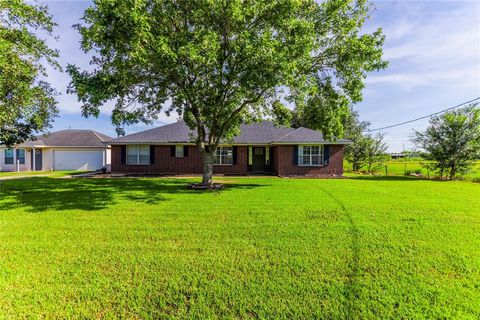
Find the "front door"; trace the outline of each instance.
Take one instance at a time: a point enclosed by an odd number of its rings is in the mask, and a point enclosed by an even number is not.
[[[265,148],[263,147],[253,147],[252,150],[253,153],[252,158],[253,161],[252,166],[252,171],[255,172],[264,172],[265,170]]]
[[[35,159],[34,163],[34,167],[33,169],[34,171],[38,170],[42,170],[42,150],[40,149],[35,149],[35,155],[34,159]],[[32,153],[32,157],[33,159],[33,155]],[[32,162],[33,164],[33,161]]]

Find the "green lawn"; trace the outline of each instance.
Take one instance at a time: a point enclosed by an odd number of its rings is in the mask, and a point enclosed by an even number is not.
[[[222,192],[202,192],[186,190],[184,179],[56,179],[48,177],[33,177],[27,179],[0,181],[0,318],[282,318],[286,319],[351,318],[480,318],[480,183],[418,180],[406,177],[370,177],[336,180],[259,178],[222,178],[228,187]]]
[[[58,177],[75,174],[83,173],[86,171],[33,171],[17,172],[13,172],[4,171],[0,172],[0,179],[3,178],[19,177],[30,176],[47,176]]]
[[[420,159],[399,159],[385,162],[384,164],[376,168],[375,174],[380,175],[402,175],[414,173],[421,173],[425,177],[435,178],[437,174],[431,170],[428,170],[425,166],[427,162]],[[469,180],[480,180],[480,162],[477,162],[473,167],[470,172],[466,174],[463,178]],[[345,170],[348,172],[352,172],[352,165],[346,161],[344,163]],[[362,170],[367,170],[365,166]]]

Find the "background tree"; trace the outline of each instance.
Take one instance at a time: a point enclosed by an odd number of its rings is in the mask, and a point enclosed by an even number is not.
[[[367,150],[369,142],[367,137],[364,134],[370,125],[370,123],[365,121],[360,121],[358,113],[352,110],[351,110],[345,118],[342,125],[345,129],[345,133],[344,137],[352,141],[353,143],[346,146],[344,151],[345,159],[351,163],[353,171],[359,171],[361,167],[365,162],[367,157]]]
[[[173,0],[95,0],[93,6],[87,9],[83,18],[84,24],[77,27],[82,37],[81,45],[84,51],[95,53],[92,62],[95,71],[83,71],[74,66],[67,67],[72,79],[70,91],[76,93],[83,104],[82,111],[84,116],[98,116],[100,106],[108,100],[117,100],[111,119],[120,135],[124,126],[140,121],[148,123],[157,118],[163,106],[167,114],[175,110],[196,134],[196,141],[203,160],[203,184],[211,184],[214,154],[220,142],[229,140],[239,132],[240,123],[258,119],[283,96],[299,104],[306,104],[311,97],[325,96],[324,91],[329,90],[351,101],[360,101],[366,73],[383,68],[387,65],[381,58],[384,38],[380,29],[371,34],[361,34],[361,27],[371,11],[371,5],[366,0],[328,0],[320,2],[313,0],[208,0],[177,1]],[[332,104],[332,115],[343,112]],[[318,128],[329,130],[332,121]],[[339,133],[327,131],[335,137]]]
[[[417,146],[422,148],[427,152],[425,156],[427,159],[433,161],[434,168],[439,171],[442,178],[445,173],[451,179],[455,179],[456,176],[463,174],[469,171],[476,160],[480,159],[480,110],[477,103],[463,108],[448,112],[434,117],[430,120],[430,124],[424,132],[416,131],[412,140]]]
[[[272,104],[272,115],[274,123],[279,126],[290,127],[292,126],[293,122],[293,115],[294,115],[291,109],[290,109],[279,101],[274,101]]]
[[[56,93],[47,82],[41,79],[46,76],[44,61],[55,68],[60,68],[55,60],[58,56],[58,52],[48,47],[45,41],[39,38],[34,32],[39,31],[47,32],[50,36],[55,25],[45,6],[28,3],[21,0],[11,0],[9,1],[0,1],[0,144],[5,144],[9,146],[31,139],[37,134],[50,128],[52,120],[58,113],[55,97]]]
[[[306,127],[312,129],[321,131],[327,137],[333,139],[337,137],[340,138],[344,137],[346,128],[345,123],[349,120],[351,111],[350,108],[351,98],[339,91],[333,86],[330,76],[325,79],[317,79],[318,83],[314,90],[304,98],[301,94],[293,97],[295,105],[293,112],[293,127]]]
[[[379,133],[375,135],[367,135],[364,137],[365,141],[365,159],[362,163],[367,166],[367,170],[370,174],[377,169],[389,158],[386,153],[387,149],[387,145],[384,141],[384,134]]]

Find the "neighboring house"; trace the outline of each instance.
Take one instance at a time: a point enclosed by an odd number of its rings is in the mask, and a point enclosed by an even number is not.
[[[391,159],[399,159],[407,157],[407,155],[403,153],[390,153],[389,156],[390,154]]]
[[[98,170],[110,164],[110,149],[104,142],[113,138],[91,130],[61,130],[63,131],[54,132],[47,135],[38,136],[35,141],[28,141],[18,145],[11,149],[8,149],[4,146],[0,146],[0,171],[38,171],[61,170],[78,170],[91,171]]]
[[[343,150],[345,145],[351,143],[347,140],[325,141],[320,132],[302,127],[296,128],[275,127],[272,122],[264,122],[241,126],[241,133],[230,143],[224,143],[217,149],[214,170],[215,174],[237,174],[242,175],[252,173],[275,174],[281,176],[327,176],[343,174]],[[195,134],[183,121],[107,141],[112,147],[112,162],[111,169],[113,173],[181,174],[202,174],[202,161],[200,153],[194,142]]]

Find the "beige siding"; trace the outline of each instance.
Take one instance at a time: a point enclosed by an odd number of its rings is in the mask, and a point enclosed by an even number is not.
[[[107,154],[104,154],[104,161],[106,161],[105,165],[110,165],[111,161],[111,152],[110,148],[99,148],[91,147],[93,148],[67,147],[57,147],[53,148],[36,148],[42,150],[42,171],[49,171],[53,170],[54,159],[53,158],[53,151],[97,151],[102,150]],[[0,146],[0,171],[17,171],[17,165],[6,165],[5,162],[4,152],[5,148]],[[25,148],[25,164],[20,166],[20,171],[31,171],[32,154],[33,150],[29,148]],[[16,158],[16,152],[15,155]]]
[[[48,148],[42,148],[42,171],[49,171],[53,170],[53,154],[52,149]]]

